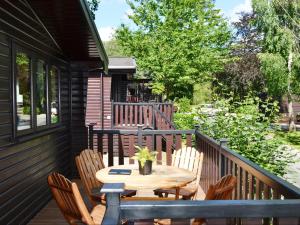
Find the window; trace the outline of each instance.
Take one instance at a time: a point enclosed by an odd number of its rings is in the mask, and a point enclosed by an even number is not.
[[[52,66],[50,72],[50,91],[49,96],[51,108],[51,124],[53,124],[58,123],[59,119],[58,112],[59,114],[59,108],[58,93],[59,95],[58,88],[58,71],[56,67]]]
[[[32,127],[31,120],[32,117],[31,108],[31,61],[28,55],[22,52],[18,52],[16,55],[16,81],[17,115],[17,130],[19,131],[29,129]]]
[[[60,119],[59,115],[60,97],[59,84],[60,80],[59,76],[60,72],[57,66],[51,65],[50,67],[47,58],[41,57],[35,53],[23,49],[16,46],[15,57],[15,104],[16,130],[15,134],[18,136],[32,132],[59,124]]]
[[[38,60],[37,62],[36,81],[36,106],[35,104],[36,110],[36,117],[37,125],[38,127],[47,125],[47,96],[46,77],[46,65],[44,61],[42,60]]]

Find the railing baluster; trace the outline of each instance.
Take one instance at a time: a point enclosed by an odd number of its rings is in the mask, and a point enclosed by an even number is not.
[[[138,107],[136,104],[134,107],[134,113],[135,117],[134,115],[134,121],[136,127],[138,124]]]
[[[133,124],[133,107],[131,104],[129,107],[129,123],[131,124],[129,124],[132,128]]]
[[[161,165],[162,163],[162,136],[158,134],[157,136],[156,134],[156,143],[157,159],[157,164]]]
[[[124,126],[124,114],[123,109],[124,111],[123,106],[124,105],[120,105],[120,127]]]
[[[113,145],[114,139],[114,134],[108,134],[108,164],[109,166],[113,166],[114,164],[114,143]]]
[[[131,135],[127,136],[129,139],[129,162],[130,164],[134,164],[134,160],[131,158],[133,157],[135,153],[134,142],[134,135]]]
[[[97,146],[98,152],[100,152],[103,157],[103,135],[101,134],[97,134]]]
[[[115,117],[114,120],[115,118],[114,126],[119,126],[119,105],[117,104],[118,105],[114,105],[115,109]]]
[[[118,137],[118,144],[119,150],[118,155],[119,161],[119,165],[124,165],[124,146],[123,148],[124,144],[124,135],[119,134]]]
[[[166,135],[166,151],[167,165],[171,165],[172,163],[172,143],[173,145],[172,140],[172,135]]]
[[[128,126],[128,105],[125,105],[125,126]]]
[[[94,141],[94,131],[93,133],[95,123],[92,123],[88,125],[88,130],[89,134],[88,138],[89,136],[89,148],[93,150],[94,148],[94,143],[93,145]]]

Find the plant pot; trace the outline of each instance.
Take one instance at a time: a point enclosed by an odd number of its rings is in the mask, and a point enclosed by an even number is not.
[[[140,161],[138,161],[139,165],[139,173],[142,175],[150,175],[152,172],[152,161],[148,160],[145,162],[144,168],[143,166],[142,168]]]

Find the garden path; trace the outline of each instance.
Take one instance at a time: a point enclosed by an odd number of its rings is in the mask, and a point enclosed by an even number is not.
[[[295,158],[294,156],[295,162],[291,164],[290,164],[287,170],[287,174],[283,176],[286,180],[300,188],[300,154],[299,150],[293,149],[292,148],[292,153],[295,153]]]

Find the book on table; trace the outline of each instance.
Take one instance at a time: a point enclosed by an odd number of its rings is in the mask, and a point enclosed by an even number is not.
[[[110,175],[129,175],[131,174],[131,170],[129,169],[110,169],[108,173]]]

